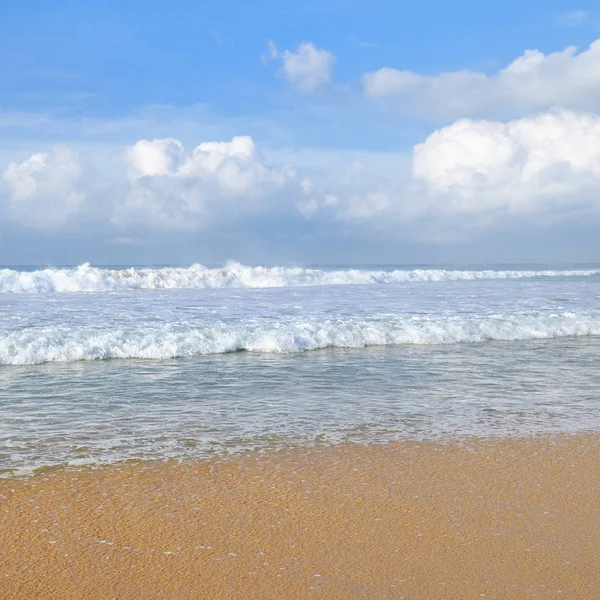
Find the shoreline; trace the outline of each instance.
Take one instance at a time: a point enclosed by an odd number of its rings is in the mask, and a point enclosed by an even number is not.
[[[597,598],[600,594],[597,553],[600,543],[600,432],[523,437],[471,439],[458,442],[398,442],[372,445],[352,444],[199,460],[139,463],[79,468],[49,468],[30,476],[0,479],[0,596],[4,599],[63,599],[310,598]]]
[[[436,437],[420,438],[410,437],[402,438],[323,440],[296,441],[274,446],[247,448],[242,447],[232,450],[217,450],[204,454],[162,458],[153,457],[141,458],[126,458],[114,461],[97,461],[93,459],[34,466],[30,467],[0,468],[0,483],[8,481],[20,481],[48,475],[75,473],[93,473],[105,470],[118,470],[128,468],[145,470],[173,466],[196,466],[208,463],[215,463],[253,459],[263,459],[299,456],[306,454],[317,455],[323,452],[340,451],[344,452],[352,448],[374,448],[402,446],[414,446],[466,448],[472,445],[479,446],[489,443],[515,441],[563,442],[571,438],[591,437],[600,436],[600,429],[594,427],[557,431],[541,431],[485,434],[468,433],[462,434],[442,434]]]

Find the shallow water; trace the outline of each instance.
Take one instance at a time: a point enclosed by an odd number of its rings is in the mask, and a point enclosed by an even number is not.
[[[111,462],[132,458],[196,457],[218,452],[271,448],[296,443],[332,443],[348,440],[371,442],[405,438],[424,439],[470,435],[504,435],[596,429],[600,424],[598,357],[600,350],[600,277],[594,269],[544,269],[544,274],[506,277],[503,269],[497,278],[488,275],[430,281],[433,271],[417,280],[395,275],[397,282],[386,282],[346,283],[341,270],[335,272],[339,282],[259,288],[228,285],[216,288],[133,289],[87,292],[39,291],[0,293],[0,459],[0,469],[11,471],[65,463]],[[71,270],[55,277],[73,277]],[[320,282],[331,271],[320,271]],[[104,270],[94,275],[106,281]]]

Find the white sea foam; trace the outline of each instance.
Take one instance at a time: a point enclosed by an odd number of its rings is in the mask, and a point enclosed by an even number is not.
[[[328,348],[361,348],[369,346],[395,346],[409,344],[434,344],[473,343],[494,340],[525,340],[574,336],[600,336],[600,314],[563,312],[543,315],[495,315],[480,317],[392,317],[363,320],[295,321],[259,325],[252,323],[236,325],[216,324],[205,327],[162,325],[115,329],[73,328],[62,326],[35,327],[0,334],[0,365],[16,365],[110,359],[162,359],[246,351],[265,353],[292,353]]]
[[[333,285],[386,284],[402,283],[535,278],[578,277],[590,277],[600,275],[600,269],[552,270],[448,270],[438,269],[390,270],[363,270],[359,269],[331,270],[279,267],[253,267],[231,262],[222,268],[210,268],[197,264],[187,267],[110,269],[99,268],[84,264],[74,268],[56,269],[51,268],[33,271],[23,271],[8,269],[0,269],[0,293],[96,292],[119,292],[144,289],[258,288]]]

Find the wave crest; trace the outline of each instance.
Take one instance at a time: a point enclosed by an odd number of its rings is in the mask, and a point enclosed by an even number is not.
[[[94,267],[87,263],[74,268],[37,270],[32,272],[7,269],[0,270],[0,293],[20,293],[121,292],[145,289],[155,290],[178,289],[254,288],[292,287],[334,285],[396,284],[401,283],[509,279],[565,277],[588,277],[600,275],[600,269],[550,270],[453,270],[431,269],[395,270],[368,270],[354,269],[332,270],[280,267],[253,267],[231,262],[221,268],[208,268],[200,264],[184,267],[111,269]]]
[[[0,335],[0,365],[21,365],[51,362],[68,362],[113,359],[164,359],[246,351],[265,353],[292,353],[328,348],[361,348],[369,346],[395,346],[413,344],[475,343],[493,340],[526,340],[575,336],[600,336],[600,314],[565,313],[551,315],[536,315],[428,318],[422,317],[392,317],[367,320],[333,320],[322,322],[292,322],[258,326],[254,324],[234,325],[217,324],[205,327],[194,327],[167,325],[138,328],[123,328],[111,330],[91,329],[75,329],[64,326],[33,327]]]

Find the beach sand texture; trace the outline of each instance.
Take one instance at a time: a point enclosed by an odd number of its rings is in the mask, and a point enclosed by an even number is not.
[[[349,444],[333,448],[288,450],[276,453],[183,463],[144,463],[79,470],[53,470],[22,479],[12,478],[0,480],[0,597],[4,600],[65,599],[334,599],[537,598],[600,599],[600,436],[587,435],[468,441],[445,444],[411,442],[368,446]]]

